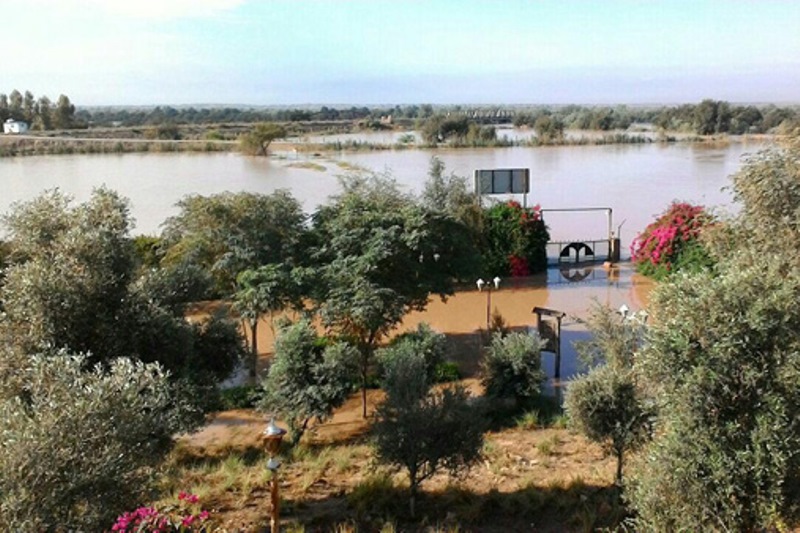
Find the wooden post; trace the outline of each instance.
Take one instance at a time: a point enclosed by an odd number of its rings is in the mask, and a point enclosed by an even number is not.
[[[271,501],[272,511],[270,521],[270,529],[271,533],[279,533],[280,521],[279,517],[280,511],[279,493],[278,474],[276,469],[273,473],[271,483]]]
[[[563,313],[556,316],[557,321],[557,325],[556,336],[557,340],[555,344],[555,360],[554,379],[560,379],[561,357],[561,345],[560,341],[561,325],[561,321],[563,317]]]
[[[561,321],[567,315],[563,312],[539,307],[534,307],[532,311],[537,316],[537,329],[542,337],[546,342],[545,346],[542,350],[553,352],[555,355],[554,379],[560,379],[561,355],[561,345],[560,341],[561,327]],[[544,317],[550,317],[556,320],[555,328],[547,323]]]

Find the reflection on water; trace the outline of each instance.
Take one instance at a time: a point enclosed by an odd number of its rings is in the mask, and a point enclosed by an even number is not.
[[[590,338],[581,320],[586,319],[594,302],[616,309],[625,303],[633,312],[646,308],[654,282],[635,273],[630,264],[622,263],[611,268],[591,266],[552,268],[540,275],[526,278],[510,278],[501,280],[500,288],[491,292],[480,291],[473,285],[465,286],[443,301],[437,297],[432,298],[424,312],[410,312],[394,334],[414,329],[422,322],[427,322],[435,330],[446,334],[451,346],[450,358],[458,363],[464,377],[475,377],[480,370],[481,346],[487,342],[486,328],[487,303],[492,311],[499,312],[510,329],[517,331],[536,331],[534,307],[541,307],[565,313],[561,331],[561,377],[563,383],[582,371],[573,342]],[[262,367],[274,349],[274,331],[269,321],[263,318],[258,329],[258,345],[262,352]],[[542,364],[549,378],[548,386],[552,392],[555,359],[554,354],[546,352],[542,354]]]
[[[546,274],[527,278],[514,278],[503,280],[499,290],[489,293],[466,287],[444,302],[436,298],[430,302],[426,311],[411,313],[402,324],[401,331],[415,328],[421,322],[428,322],[435,330],[446,333],[461,348],[468,353],[454,354],[467,371],[477,370],[476,358],[486,327],[487,303],[491,297],[491,310],[499,312],[512,329],[535,329],[536,323],[532,308],[541,307],[567,313],[562,322],[561,360],[561,376],[564,381],[581,371],[573,342],[588,339],[588,334],[581,320],[586,318],[594,301],[617,309],[624,303],[634,312],[647,306],[653,281],[636,274],[630,264],[620,264],[608,269],[598,266],[549,268]],[[543,353],[543,365],[549,377],[554,376],[554,354]]]

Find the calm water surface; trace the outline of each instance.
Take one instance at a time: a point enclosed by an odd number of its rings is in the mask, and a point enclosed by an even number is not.
[[[732,143],[721,146],[690,144],[665,144],[440,150],[405,150],[345,153],[316,156],[279,152],[269,159],[247,157],[236,154],[145,154],[48,156],[0,159],[0,212],[6,212],[12,203],[29,200],[47,189],[58,188],[84,201],[95,187],[106,185],[130,199],[138,233],[157,233],[163,220],[176,213],[175,203],[187,194],[211,194],[229,190],[268,193],[281,188],[290,189],[309,213],[339,190],[337,176],[348,172],[354,166],[392,174],[407,190],[418,191],[423,187],[432,155],[442,158],[449,172],[471,177],[476,168],[530,167],[533,189],[527,201],[547,209],[582,207],[612,207],[614,228],[622,224],[623,247],[674,199],[727,207],[733,202],[729,193],[721,189],[729,183],[729,176],[740,167],[742,155],[764,149],[765,143]],[[554,239],[605,237],[607,229],[606,216],[601,213],[579,216],[552,213],[546,217]]]

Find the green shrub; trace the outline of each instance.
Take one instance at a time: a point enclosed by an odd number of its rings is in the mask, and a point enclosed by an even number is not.
[[[712,259],[699,240],[704,229],[714,222],[703,206],[696,206],[686,203],[673,202],[668,209],[635,238],[631,246],[631,259],[639,272],[656,279],[662,279],[679,270],[694,272],[714,265]]]
[[[481,412],[470,402],[469,392],[458,386],[438,392],[432,392],[425,371],[426,360],[423,355],[404,351],[397,353],[386,368],[386,399],[377,409],[374,430],[377,458],[381,462],[405,469],[409,476],[410,492],[410,515],[414,517],[416,496],[421,483],[441,470],[454,474],[464,470],[480,458],[483,444],[483,426]]]
[[[494,334],[491,343],[487,348],[483,365],[482,381],[486,397],[493,401],[502,400],[513,400],[519,405],[525,405],[539,397],[546,375],[541,366],[541,351],[545,342],[536,335],[516,332],[508,335]]]
[[[538,429],[541,425],[540,415],[538,410],[532,410],[525,413],[517,419],[517,427],[521,429],[529,430],[533,430]]]
[[[659,318],[650,328],[647,347],[636,359],[648,386],[656,392],[659,408],[652,442],[643,452],[628,477],[626,492],[639,517],[639,530],[666,531],[736,530],[741,531],[772,530],[798,499],[788,491],[800,470],[800,391],[800,369],[798,365],[800,274],[796,268],[788,269],[778,254],[754,265],[718,265],[715,272],[680,278],[658,287],[650,306]]]
[[[376,359],[382,368],[392,364],[394,359],[405,357],[410,353],[421,356],[424,361],[424,372],[429,384],[437,381],[436,376],[437,370],[443,362],[447,348],[447,339],[445,335],[434,331],[427,323],[420,323],[416,330],[404,333],[394,338],[388,346],[376,351]]]
[[[282,328],[275,342],[275,355],[267,376],[262,385],[264,394],[258,408],[272,412],[288,422],[293,444],[297,444],[313,418],[322,421],[331,416],[334,409],[342,404],[351,391],[352,379],[357,367],[357,351],[350,345],[342,343],[328,345],[317,337],[314,328],[307,319]]]
[[[452,382],[460,380],[461,376],[458,365],[453,362],[441,362],[436,367],[434,373],[434,382],[439,383]]]
[[[247,409],[255,407],[262,397],[262,393],[259,387],[247,385],[248,386],[239,386],[220,390],[220,410]]]
[[[170,447],[172,435],[192,428],[201,418],[175,395],[165,373],[156,365],[147,365],[125,359],[116,359],[105,368],[84,371],[86,359],[60,353],[29,357],[26,366],[16,369],[23,377],[13,385],[5,383],[0,393],[0,521],[0,529],[6,531],[100,531],[119,514],[144,497],[151,481],[152,467],[158,464]]]

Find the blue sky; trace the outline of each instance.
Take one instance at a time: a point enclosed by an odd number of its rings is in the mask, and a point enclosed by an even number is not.
[[[225,104],[538,103],[679,103],[711,98],[740,102],[800,102],[800,4],[795,0],[556,1],[512,0],[248,0],[0,0],[5,39],[0,59],[0,92],[31,90],[36,96],[66,94],[78,105]]]

